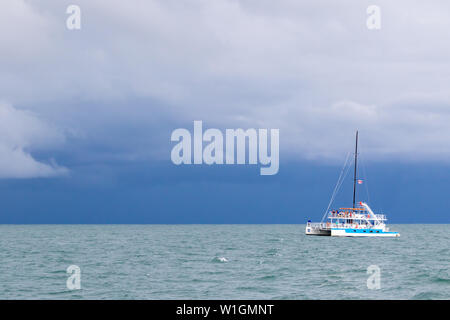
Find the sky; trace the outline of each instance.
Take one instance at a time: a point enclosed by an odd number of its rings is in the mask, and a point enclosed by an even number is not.
[[[358,174],[365,181],[358,189],[359,200],[367,201],[376,210],[387,214],[392,223],[450,223],[450,201],[447,196],[450,185],[450,44],[449,1],[370,1],[218,0],[47,1],[3,0],[0,5],[0,223],[303,223],[308,219],[321,219],[347,154],[354,149],[354,132],[359,129],[361,165]],[[260,176],[258,165],[174,165],[171,160],[171,133],[179,127],[192,131],[194,120],[202,120],[205,128],[253,128],[280,129],[280,171],[274,176]],[[81,8],[81,29],[69,30],[66,25],[68,6],[74,4]],[[381,29],[367,29],[367,7],[374,4],[380,7]],[[348,206],[352,201],[351,179],[349,175],[336,202],[336,206]]]

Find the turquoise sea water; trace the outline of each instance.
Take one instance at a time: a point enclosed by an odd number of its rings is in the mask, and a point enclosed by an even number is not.
[[[391,229],[401,232],[401,238],[340,238],[304,236],[304,225],[0,225],[0,299],[450,299],[450,225],[392,225]],[[66,284],[67,276],[66,270],[69,265],[78,265],[81,270],[81,290],[68,290]],[[380,266],[380,290],[367,289],[367,268],[370,264]]]

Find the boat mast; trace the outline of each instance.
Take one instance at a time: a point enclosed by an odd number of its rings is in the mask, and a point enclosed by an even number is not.
[[[356,132],[356,136],[355,153],[354,170],[354,176],[353,193],[353,207],[351,208],[355,208],[356,187],[357,177],[357,163],[358,145],[358,129]]]

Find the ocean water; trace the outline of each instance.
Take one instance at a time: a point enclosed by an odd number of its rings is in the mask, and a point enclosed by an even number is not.
[[[450,299],[450,225],[392,225],[391,229],[401,232],[401,238],[341,238],[304,236],[304,225],[0,225],[0,299]],[[81,268],[81,290],[69,290],[65,284],[69,275],[66,270],[72,264]],[[367,267],[376,264],[380,269],[380,289],[367,289]]]

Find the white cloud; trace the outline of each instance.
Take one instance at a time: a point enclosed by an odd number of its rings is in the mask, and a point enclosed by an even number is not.
[[[30,112],[19,110],[5,103],[0,103],[0,178],[19,178],[48,177],[62,175],[68,173],[67,169],[59,166],[53,161],[47,164],[36,160],[30,155],[30,150],[44,150],[58,146],[64,142],[64,135],[56,129],[51,127],[34,114]]]

